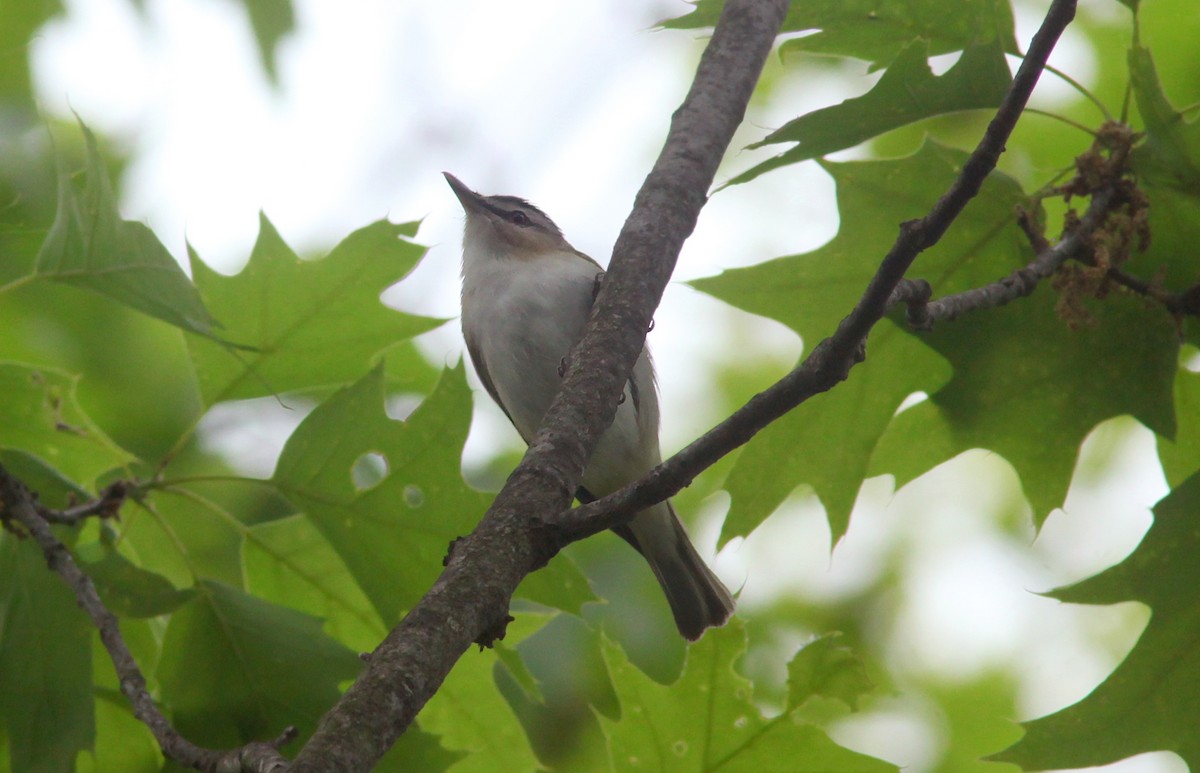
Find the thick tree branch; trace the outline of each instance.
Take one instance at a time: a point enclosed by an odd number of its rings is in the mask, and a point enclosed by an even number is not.
[[[829,389],[847,377],[852,367],[861,359],[868,333],[888,310],[905,273],[921,252],[936,244],[994,168],[1059,36],[1075,15],[1075,0],[1055,0],[1035,37],[1005,97],[982,139],[951,186],[924,218],[903,223],[899,235],[852,312],[842,320],[834,334],[818,344],[798,367],[640,480],[612,494],[564,513],[558,522],[570,539],[579,539],[626,522],[633,514],[682,490],[694,477],[730,452],[749,441],[759,431],[807,399]],[[927,292],[928,287],[913,282],[900,291],[905,294]]]
[[[296,731],[290,728],[272,743],[252,743],[238,749],[219,751],[202,748],[186,740],[171,725],[155,704],[147,689],[145,679],[121,635],[118,620],[101,600],[90,578],[81,570],[68,549],[54,534],[35,497],[24,485],[0,466],[0,512],[6,521],[13,519],[34,539],[42,551],[50,568],[59,574],[74,594],[80,607],[92,618],[118,675],[121,691],[130,702],[135,716],[149,728],[166,757],[184,766],[209,773],[276,773],[286,768],[286,760],[277,749],[292,739]],[[105,512],[98,507],[78,517]],[[95,502],[102,502],[107,498],[103,495]]]
[[[691,233],[719,163],[741,119],[787,10],[787,0],[728,0],[703,56],[689,94],[673,117],[666,143],[622,230],[585,334],[573,353],[560,392],[544,419],[541,431],[475,531],[455,545],[436,584],[374,652],[359,679],[327,715],[291,767],[297,771],[368,770],[409,725],[471,642],[502,632],[510,598],[522,578],[548,561],[563,543],[552,521],[571,501],[593,446],[614,418],[621,390],[643,345],[645,334],[685,238]]]

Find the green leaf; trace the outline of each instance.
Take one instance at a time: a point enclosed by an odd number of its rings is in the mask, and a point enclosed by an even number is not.
[[[122,552],[143,569],[164,576],[174,587],[189,587],[199,578],[213,579],[241,588],[243,583],[240,550],[243,527],[234,517],[214,502],[198,496],[182,486],[152,491],[144,503],[145,507],[127,508],[120,525]]]
[[[318,406],[293,433],[282,454],[273,479],[279,488],[307,516],[337,552],[387,625],[391,625],[426,592],[440,572],[450,541],[471,531],[492,498],[467,486],[461,475],[461,452],[471,420],[471,394],[461,365],[446,371],[432,393],[404,423],[390,420],[384,412],[384,378],[379,368]],[[589,597],[585,580],[561,555],[545,569],[551,580],[535,579],[522,586],[521,595],[541,603],[576,611]],[[381,478],[369,487],[358,488],[352,472],[365,456],[386,465]]]
[[[651,680],[626,660],[619,648],[610,644],[603,650],[621,703],[621,721],[600,717],[609,741],[612,768],[619,769],[640,768],[648,770],[694,771],[739,771],[800,773],[804,771],[893,771],[895,766],[836,745],[821,728],[801,721],[791,710],[773,718],[764,718],[752,699],[752,684],[734,671],[734,664],[745,652],[745,633],[736,621],[721,629],[710,630],[699,643],[690,646],[685,670],[677,683],[666,687]]]
[[[56,573],[48,569],[45,559],[33,540],[17,540],[10,534],[0,532],[0,621],[0,720],[4,725],[8,740],[10,770],[32,773],[56,773],[73,769],[76,752],[92,748],[95,735],[93,712],[91,640],[94,632],[86,615],[79,609],[74,596]]]
[[[1133,256],[1125,267],[1131,273],[1149,279],[1166,289],[1180,291],[1193,286],[1199,278],[1195,258],[1195,245],[1200,242],[1200,121],[1189,121],[1168,102],[1149,50],[1136,46],[1129,51],[1130,80],[1139,110],[1145,124],[1145,140],[1130,154],[1130,165],[1137,174],[1138,183],[1150,203],[1148,224],[1152,238],[1145,252]],[[1184,326],[1190,341],[1197,344],[1197,327],[1189,320]]]
[[[63,509],[75,503],[86,501],[92,497],[91,493],[66,477],[41,459],[25,452],[11,449],[0,449],[0,462],[12,476],[21,481],[32,491],[37,493],[40,502],[48,507]]]
[[[79,546],[76,552],[82,567],[92,580],[106,605],[112,612],[125,617],[138,618],[153,617],[171,612],[193,596],[192,589],[178,590],[163,576],[139,567],[110,547],[97,543]]]
[[[384,756],[373,768],[373,773],[408,773],[415,771],[434,773],[448,769],[467,756],[465,752],[449,750],[441,745],[441,739],[416,727],[410,726]]]
[[[1173,488],[1200,470],[1200,374],[1180,366],[1177,372],[1174,385],[1174,397],[1178,423],[1172,440],[1162,435],[1157,436],[1158,452],[1167,481]]]
[[[903,400],[915,391],[933,388],[945,382],[950,374],[943,359],[886,323],[873,333],[866,362],[852,370],[849,379],[830,392],[811,398],[760,432],[742,451],[724,485],[733,499],[722,529],[721,545],[733,537],[747,535],[781,505],[800,482],[812,486],[825,506],[834,542],[846,533],[855,499],[869,468],[872,453]]]
[[[467,487],[460,475],[461,450],[469,428],[471,397],[461,365],[446,372],[433,392],[404,423],[389,419],[384,410],[383,372],[378,367],[351,387],[344,388],[317,407],[293,433],[281,455],[273,478],[282,492],[301,509],[339,554],[384,621],[389,626],[427,590],[440,571],[450,541],[469,532],[486,507],[488,497]],[[351,475],[356,462],[368,454],[377,454],[386,463],[386,473],[372,488],[358,489]]]
[[[1069,603],[1114,604],[1135,599],[1152,607],[1152,616],[1136,647],[1106,681],[1079,703],[1053,715],[1025,723],[1026,736],[996,758],[1031,768],[1071,768],[1102,765],[1150,750],[1169,750],[1178,753],[1193,770],[1200,766],[1200,734],[1196,734],[1196,718],[1200,708],[1200,651],[1194,644],[1200,637],[1200,600],[1195,591],[1200,585],[1200,531],[1196,527],[1196,513],[1200,511],[1200,476],[1193,476],[1154,507],[1154,524],[1135,552],[1125,562],[1081,583],[1052,593],[1054,597]]]
[[[388,348],[442,324],[441,320],[405,314],[383,306],[378,296],[410,272],[426,250],[407,240],[415,233],[415,225],[378,221],[351,234],[320,261],[300,261],[263,215],[259,237],[246,268],[229,278],[210,269],[191,251],[192,274],[206,302],[223,321],[227,338],[254,351],[241,351],[196,337],[188,341],[205,404],[346,384],[360,377]]]
[[[942,324],[924,338],[954,366],[954,378],[926,402],[898,416],[890,433],[895,433],[876,459],[876,471],[906,470],[897,476],[899,484],[921,470],[910,463],[916,457],[931,467],[967,449],[985,447],[998,453],[1015,466],[1038,523],[1065,499],[1080,443],[1099,422],[1127,413],[1162,435],[1174,434],[1173,386],[1179,341],[1170,317],[1128,296],[1114,294],[1091,309],[1096,324],[1074,330],[1058,317],[1051,288],[1040,287],[1029,297],[1005,307],[972,313],[969,323]]]
[[[807,254],[787,256],[691,282],[694,287],[748,312],[774,319],[793,329],[804,339],[806,347],[832,334],[840,320],[852,309],[898,234],[898,223],[924,215],[956,178],[968,154],[930,141],[910,157],[886,161],[820,162],[836,183],[842,226],[833,241]],[[997,172],[988,177],[981,189],[938,244],[921,255],[910,274],[931,277],[938,295],[978,286],[1024,264],[1028,259],[1027,240],[1012,217],[1014,208],[1027,200],[1018,183],[1009,176]]]
[[[931,54],[937,55],[965,49],[973,43],[1000,40],[1005,52],[1017,53],[1011,4],[1005,0],[960,0],[951,4],[940,0],[911,0],[901,3],[881,3],[870,0],[812,0],[791,3],[781,32],[818,32],[787,40],[781,48],[784,55],[799,52],[856,57],[871,62],[875,69],[895,59],[912,40],[921,39],[929,41]],[[691,14],[664,23],[665,27],[682,29],[714,26],[724,4],[723,0],[700,0]]]
[[[573,615],[556,615],[513,648],[502,643],[496,649],[501,661],[494,670],[496,684],[523,727],[538,758],[547,768],[569,770],[607,770],[608,756],[605,739],[597,718],[597,713],[614,718],[619,715],[619,706],[600,650],[601,632]]]
[[[76,764],[76,773],[106,773],[110,771],[121,771],[125,773],[150,773],[163,770],[163,755],[157,743],[147,727],[131,713],[127,699],[118,692],[98,691],[95,706],[97,736],[94,750],[88,755],[81,755]]]
[[[78,404],[76,393],[79,377],[55,369],[0,361],[0,394],[5,396],[0,402],[0,447],[32,456],[43,462],[45,475],[39,476],[43,482],[52,483],[49,477],[61,477],[89,486],[103,473],[131,462],[133,458],[114,443],[96,426]],[[66,484],[60,482],[55,488],[61,493]]]
[[[361,664],[356,654],[324,635],[318,619],[258,599],[221,583],[205,581],[197,584],[198,595],[172,615],[163,640],[163,654],[157,670],[163,701],[170,708],[176,728],[193,742],[212,747],[227,747],[253,740],[266,740],[279,734],[288,724],[297,726],[301,739],[309,737],[318,720],[340,696],[339,683],[355,677]]]
[[[783,153],[755,166],[732,179],[730,185],[746,182],[770,170],[852,147],[893,129],[927,118],[953,112],[998,106],[1006,93],[1011,77],[999,42],[995,40],[969,46],[951,69],[940,77],[935,77],[928,65],[929,42],[920,38],[906,46],[877,83],[867,94],[796,118],[750,147],[789,142],[800,143]]]
[[[957,773],[1020,773],[1020,767],[995,761],[991,755],[1012,745],[1021,735],[1021,729],[1011,718],[1018,713],[1016,694],[1018,686],[1012,672],[1004,673],[985,673],[965,681],[938,681],[923,689],[939,708],[943,739],[939,763],[936,770]]]
[[[1188,122],[1169,102],[1163,92],[1150,51],[1142,46],[1132,46],[1129,53],[1130,81],[1146,131],[1146,141],[1132,153],[1131,160],[1138,171],[1156,181],[1170,185],[1195,196],[1200,195],[1200,122]]]
[[[722,538],[748,533],[802,483],[812,484],[828,511],[835,537],[844,532],[856,493],[870,464],[870,455],[902,401],[915,391],[935,392],[951,375],[943,358],[886,323],[877,328],[867,346],[867,361],[853,370],[849,382],[804,404],[751,441],[739,456],[727,485],[733,500]],[[693,282],[693,286],[739,308],[780,321],[800,334],[807,346],[833,333],[840,319],[852,309],[896,236],[896,224],[924,214],[956,177],[967,154],[930,142],[910,158],[876,162],[822,163],[836,181],[843,227],[832,241],[811,253],[778,259]],[[912,274],[933,277],[939,295],[989,282],[1026,262],[1028,246],[1012,215],[1015,207],[1025,199],[1019,185],[1006,175],[993,173],[941,242],[921,256]]]
[[[34,124],[38,108],[35,104],[29,69],[30,65],[29,44],[34,35],[46,22],[62,13],[62,4],[57,0],[48,0],[44,2],[24,2],[7,4],[5,8],[5,23],[0,26],[0,100],[15,113],[17,108],[25,112],[29,124]],[[13,137],[17,135],[16,128],[10,124],[7,128]],[[10,113],[8,121],[18,117]]]
[[[860,698],[875,689],[863,662],[844,642],[842,635],[836,633],[823,636],[805,645],[788,664],[788,708],[799,708],[814,696],[833,698],[856,710]]]
[[[264,600],[290,607],[326,620],[325,629],[329,634],[357,651],[372,651],[388,632],[380,618],[340,557],[309,519],[301,514],[254,526],[248,533],[242,548],[247,590]]]
[[[532,601],[582,617],[583,604],[598,601],[587,579],[569,555],[560,553],[550,564],[524,578],[515,593],[516,597]]]
[[[291,0],[242,0],[257,42],[263,67],[272,80],[277,79],[278,75],[275,65],[275,53],[280,40],[294,28],[295,22]]]
[[[141,223],[121,220],[115,196],[92,132],[80,121],[86,142],[86,178],[82,194],[77,193],[67,174],[60,170],[58,204],[55,220],[37,257],[35,273],[39,276],[94,291],[143,313],[185,330],[207,336],[219,325],[205,307],[196,289],[178,264],[149,228]]]
[[[526,734],[496,685],[494,676],[500,660],[497,651],[490,649],[480,651],[470,650],[461,657],[436,693],[417,716],[421,728],[440,737],[443,746],[455,752],[464,752],[468,755],[454,766],[455,773],[491,773],[495,771],[526,771],[542,769],[533,752]],[[506,645],[514,645],[542,624],[542,619],[526,615],[509,624],[505,639]]]

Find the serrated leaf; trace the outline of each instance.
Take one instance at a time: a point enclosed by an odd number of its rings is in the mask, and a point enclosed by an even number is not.
[[[121,449],[100,430],[78,404],[76,393],[79,377],[59,370],[9,362],[0,362],[0,426],[0,447],[36,457],[50,469],[69,480],[89,486],[103,473],[131,462],[133,457]]]
[[[942,76],[934,76],[928,64],[929,42],[921,38],[906,46],[877,83],[867,94],[796,118],[751,147],[795,141],[796,146],[734,177],[728,185],[747,182],[770,170],[852,147],[888,131],[923,119],[954,112],[999,106],[1012,79],[999,42],[994,40],[967,48],[953,67]]]
[[[606,644],[604,653],[621,705],[621,720],[600,719],[608,738],[612,768],[683,771],[753,771],[757,773],[819,771],[895,771],[895,766],[849,750],[834,743],[822,729],[799,720],[791,711],[766,720],[753,702],[751,683],[736,673],[733,666],[745,651],[745,633],[736,621],[721,629],[710,630],[697,644],[690,646],[684,672],[676,684],[665,686],[652,681],[628,661],[616,645]]]
[[[39,276],[97,292],[143,313],[188,331],[208,337],[219,324],[205,307],[198,292],[179,265],[148,227],[143,224],[121,219],[112,187],[91,130],[79,121],[86,143],[86,173],[82,194],[78,194],[67,174],[60,170],[57,215],[36,259],[35,273]]]
[[[94,629],[60,576],[48,569],[45,558],[32,540],[17,540],[10,534],[0,532],[0,623],[0,715],[8,740],[10,770],[32,773],[56,773],[73,769],[76,752],[92,748],[95,735],[93,712],[91,643]]]
[[[1174,431],[1172,387],[1177,362],[1178,336],[1168,316],[1136,299],[1116,294],[1091,308],[1096,324],[1073,331],[1056,313],[1054,293],[1048,287],[1039,287],[1033,295],[1009,306],[972,313],[969,324],[942,324],[924,339],[954,366],[954,377],[926,403],[900,415],[891,430],[895,437],[876,461],[878,471],[891,471],[894,466],[908,470],[897,482],[920,470],[897,456],[918,457],[932,466],[973,447],[989,448],[1015,466],[1038,523],[1064,501],[1081,442],[1100,421],[1127,413],[1155,431],[1170,436]]]
[[[220,748],[274,737],[289,725],[297,726],[301,740],[308,737],[319,719],[339,697],[339,683],[354,677],[362,664],[356,655],[321,632],[321,620],[255,598],[220,582],[202,581],[196,585],[197,595],[172,615],[163,640],[163,654],[157,670],[163,702],[170,708],[176,728],[194,743]]]
[[[949,379],[950,371],[943,359],[885,323],[873,335],[868,350],[868,361],[851,372],[849,379],[828,393],[810,399],[760,432],[742,451],[724,485],[733,501],[721,531],[721,545],[736,536],[746,536],[781,505],[800,482],[813,486],[825,507],[834,542],[846,533],[855,499],[869,468],[872,453],[903,400],[914,391],[934,388]]]
[[[385,413],[382,369],[376,368],[355,384],[341,390],[317,407],[293,433],[282,453],[273,478],[277,486],[308,517],[341,557],[387,626],[392,624],[429,588],[440,571],[450,541],[469,532],[486,507],[488,497],[467,487],[460,475],[461,450],[469,428],[471,397],[461,365],[446,371],[432,393],[404,422],[392,421]],[[387,470],[372,488],[358,489],[351,475],[355,464],[368,454],[380,456]]]
[[[155,617],[172,611],[190,599],[193,594],[191,589],[176,589],[166,578],[137,566],[109,546],[94,543],[87,545],[81,545],[76,552],[82,568],[92,580],[106,605],[112,611],[121,616],[133,618]]]
[[[1102,765],[1150,750],[1170,750],[1180,755],[1193,770],[1200,766],[1200,734],[1196,734],[1196,718],[1200,705],[1200,652],[1194,644],[1200,636],[1200,600],[1194,590],[1200,586],[1200,531],[1196,527],[1196,513],[1200,511],[1200,475],[1190,478],[1154,507],[1154,524],[1134,553],[1121,564],[1078,584],[1050,594],[1069,603],[1112,604],[1135,599],[1152,607],[1152,617],[1136,646],[1110,677],[1080,702],[1060,712],[1024,724],[1026,735],[1015,745],[996,757],[1029,768],[1071,768]]]
[[[318,406],[293,433],[281,456],[273,479],[283,493],[305,513],[338,553],[385,623],[391,625],[426,592],[438,575],[451,540],[469,533],[486,509],[491,497],[468,487],[460,476],[461,452],[470,426],[472,397],[461,364],[446,371],[433,391],[405,422],[389,420],[384,411],[384,379],[379,368]],[[536,579],[523,588],[522,595],[535,601],[577,610],[587,591],[586,583],[575,569],[557,556],[545,570],[558,579],[558,588]],[[352,472],[359,459],[376,454],[387,468],[371,488],[357,488]]]
[[[359,651],[370,652],[388,633],[378,615],[342,560],[309,519],[301,514],[251,527],[242,548],[247,590],[268,601],[290,607],[326,620],[325,629],[338,640]]]
[[[790,4],[781,32],[817,32],[785,41],[781,50],[783,54],[799,52],[857,57],[873,63],[873,69],[889,63],[912,41],[919,38],[929,41],[931,54],[943,54],[965,49],[973,43],[999,40],[1007,53],[1017,53],[1011,5],[1004,0],[964,0],[950,4],[937,0],[911,0],[907,2],[882,4],[871,0],[813,0],[808,2]],[[691,14],[664,22],[664,27],[682,29],[714,26],[724,5],[724,0],[700,0]]]
[[[749,312],[777,320],[799,333],[807,347],[830,334],[855,304],[898,234],[898,224],[926,213],[958,175],[968,154],[930,141],[910,157],[885,161],[821,162],[835,182],[842,226],[832,241],[809,253],[787,256],[691,282],[697,288]],[[1028,261],[1027,240],[1014,221],[1013,209],[1027,200],[1018,183],[1003,173],[992,174],[940,242],[920,256],[910,275],[930,277],[938,294],[972,288],[1003,275]]]
[[[869,464],[869,456],[902,401],[914,391],[936,392],[950,377],[944,358],[886,324],[878,326],[867,346],[867,360],[852,372],[850,382],[812,400],[750,442],[739,457],[729,480],[733,501],[722,539],[746,532],[766,518],[791,490],[803,483],[812,484],[828,510],[835,535],[843,533],[853,501]],[[799,333],[807,346],[831,334],[841,318],[851,310],[895,238],[896,224],[924,214],[956,177],[967,155],[931,142],[911,157],[891,161],[823,163],[836,182],[843,226],[833,241],[808,254],[785,257],[692,282],[693,286],[741,309],[777,320]],[[1015,223],[1012,211],[1025,199],[1018,184],[1003,174],[992,174],[940,243],[922,255],[911,274],[933,278],[938,295],[985,284],[1027,261],[1025,238]],[[792,440],[788,432],[803,432],[803,443]]]
[[[299,259],[263,215],[258,239],[246,268],[231,278],[218,274],[190,251],[193,276],[207,304],[222,319],[226,338],[253,351],[242,351],[200,338],[187,340],[205,404],[346,384],[360,377],[387,349],[439,325],[444,321],[390,310],[379,301],[381,292],[410,273],[426,250],[407,240],[415,233],[415,225],[379,221],[350,234],[325,257],[312,262]]]

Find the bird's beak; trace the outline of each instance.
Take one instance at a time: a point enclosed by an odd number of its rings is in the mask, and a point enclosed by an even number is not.
[[[470,189],[456,177],[448,172],[443,172],[445,178],[468,215],[481,212],[487,209],[484,203],[484,197]]]

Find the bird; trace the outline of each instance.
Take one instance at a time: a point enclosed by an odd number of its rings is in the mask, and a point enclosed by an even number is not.
[[[559,387],[569,352],[582,336],[604,270],[595,261],[570,245],[557,225],[541,210],[522,198],[509,195],[480,195],[447,171],[446,179],[465,212],[462,269],[461,322],[469,357],[486,392],[501,408],[526,443],[531,443]],[[669,500],[648,507],[614,531],[642,554],[661,587],[681,636],[696,641],[707,628],[724,625],[734,611],[734,598],[696,552]],[[601,436],[583,474],[577,498],[588,502],[613,492],[642,477],[660,463],[659,408],[654,369],[648,349],[644,347],[625,386],[614,421]]]

